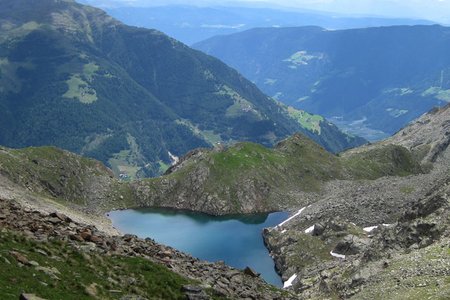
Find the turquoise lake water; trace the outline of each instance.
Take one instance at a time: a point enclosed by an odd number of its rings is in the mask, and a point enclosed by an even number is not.
[[[114,226],[123,233],[134,234],[142,238],[151,238],[160,243],[170,246],[204,260],[213,261],[223,260],[228,265],[242,269],[248,266],[260,273],[266,281],[277,286],[282,286],[281,280],[274,268],[274,263],[264,245],[261,232],[263,228],[275,226],[283,221],[288,217],[288,213],[281,212],[266,214],[241,215],[222,217],[215,217],[199,213],[162,209],[134,209],[130,210],[114,211],[109,213],[109,217],[112,221]]]

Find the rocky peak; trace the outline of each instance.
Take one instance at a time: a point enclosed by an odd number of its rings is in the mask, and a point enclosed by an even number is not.
[[[197,162],[203,158],[212,150],[205,148],[198,148],[188,152],[187,154],[180,158],[178,162],[177,162],[171,166],[167,170],[164,175],[168,175],[177,171],[178,170],[182,169],[184,167],[188,164]]]
[[[388,145],[395,145],[403,147],[415,154],[416,158],[424,164],[435,162],[447,149],[450,144],[450,104],[440,108],[435,108],[420,117],[398,132],[393,136],[380,142],[363,146],[348,151],[343,155],[349,155],[357,153],[366,152],[384,147]]]
[[[442,152],[446,150],[450,143],[450,105],[447,105],[441,108],[436,108],[425,114],[401,130],[390,139],[388,141],[395,144],[401,145],[413,151],[423,151],[423,149],[429,149],[428,153],[424,156],[424,161],[434,162]]]
[[[288,152],[290,153],[298,151],[302,149],[308,149],[308,151],[312,151],[327,152],[325,149],[303,134],[299,133],[295,133],[295,134],[279,142],[274,148],[283,152]]]

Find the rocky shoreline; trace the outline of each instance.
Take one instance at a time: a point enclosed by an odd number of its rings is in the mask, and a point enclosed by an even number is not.
[[[140,257],[165,266],[172,271],[185,277],[200,282],[198,286],[187,288],[186,294],[187,299],[210,299],[203,291],[211,288],[217,296],[236,299],[296,299],[295,295],[288,292],[276,289],[266,283],[249,269],[239,270],[229,267],[222,263],[211,263],[203,261],[169,247],[158,244],[151,239],[141,239],[131,235],[118,235],[112,236],[100,231],[94,225],[85,225],[77,222],[59,212],[48,213],[24,207],[14,201],[0,199],[0,230],[9,230],[22,233],[31,239],[42,242],[53,240],[65,241],[80,252],[88,254],[95,253],[105,256],[111,256]]]
[[[109,235],[120,235],[121,233],[112,226],[111,220],[101,213],[93,211],[87,207],[82,207],[78,205],[68,202],[61,203],[54,199],[35,193],[31,190],[28,190],[12,182],[7,177],[0,175],[0,199],[2,199],[16,202],[25,209],[32,211],[39,211],[45,214],[49,214],[57,211],[66,215],[77,222],[89,225],[94,226],[99,230]]]
[[[315,225],[302,230],[293,225],[284,228],[273,228],[264,232],[265,241],[284,279],[292,278],[292,288],[306,299],[318,299],[335,295],[340,298],[363,299],[424,299],[425,293],[429,299],[442,299],[446,297],[438,297],[438,293],[450,295],[450,287],[446,280],[450,275],[450,232],[449,228],[450,220],[450,179],[437,185],[435,190],[424,198],[414,202],[395,223],[368,227],[362,229],[344,219],[337,217],[312,223]],[[408,292],[402,296],[401,291],[407,288]]]
[[[429,286],[435,284],[450,293],[450,287],[444,281],[450,274],[449,233],[450,217],[450,160],[449,139],[450,133],[449,106],[426,115],[382,144],[393,143],[402,145],[423,156],[422,166],[427,166],[429,172],[401,177],[385,177],[375,180],[345,181],[333,181],[326,184],[321,194],[305,194],[305,206],[293,212],[296,216],[284,225],[264,230],[264,240],[284,281],[290,280],[292,289],[306,298],[320,299],[330,297],[362,299],[384,298],[397,299],[436,299],[439,291]],[[395,285],[390,285],[389,273],[398,277]],[[400,296],[407,283],[411,286],[404,296]],[[433,256],[435,260],[431,263],[426,256]],[[364,151],[363,147],[349,152]],[[376,143],[365,148],[379,147]],[[408,272],[409,278],[400,274]]]

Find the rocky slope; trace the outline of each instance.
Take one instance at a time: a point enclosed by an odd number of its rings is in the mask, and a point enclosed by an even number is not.
[[[306,119],[298,120],[299,111],[292,111],[263,94],[257,87],[220,61],[190,48],[158,31],[126,26],[100,10],[68,0],[16,1],[0,0],[0,141],[0,145],[16,147],[51,145],[97,159],[111,167],[116,174],[127,178],[146,177],[162,173],[175,156],[180,156],[197,147],[210,147],[218,142],[251,141],[269,145],[300,130],[334,152],[360,144],[365,141],[344,134],[330,124],[323,134],[304,125],[308,123]]]
[[[11,199],[23,197],[37,200],[44,198],[56,203],[74,208],[81,211],[95,211],[100,214],[106,212],[112,205],[123,206],[127,205],[121,192],[123,184],[114,175],[112,171],[96,160],[85,158],[67,151],[51,147],[34,147],[22,149],[13,149],[0,147],[0,194]],[[103,209],[94,209],[99,206]]]
[[[450,166],[449,133],[450,106],[442,109],[437,109],[423,116],[388,140],[342,153],[344,157],[384,147],[390,144],[406,146],[429,172],[401,177],[385,177],[369,181],[337,181],[327,183],[323,193],[317,196],[312,204],[304,208],[293,218],[280,226],[266,230],[264,234],[266,242],[285,281],[291,278],[292,288],[306,298],[319,299],[329,297],[363,299],[422,299],[426,298],[445,299],[450,295],[448,282],[450,259],[448,250],[450,215],[448,194],[450,178],[449,173]]]
[[[155,298],[166,299],[225,299],[229,298],[250,299],[295,299],[292,293],[278,290],[268,285],[250,270],[237,270],[226,266],[222,263],[212,263],[204,262],[166,246],[160,245],[149,239],[144,240],[131,235],[119,236],[112,236],[99,231],[96,227],[79,223],[58,212],[47,214],[40,211],[25,208],[15,201],[0,199],[0,264],[3,270],[9,270],[0,274],[0,293],[9,299],[17,299],[22,291],[50,299],[151,299]]]

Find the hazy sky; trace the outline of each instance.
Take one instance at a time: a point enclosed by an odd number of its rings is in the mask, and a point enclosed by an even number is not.
[[[203,0],[84,0],[91,3],[100,2],[104,4],[117,2],[129,5],[139,6],[173,4],[216,5],[223,5],[227,2],[244,2],[248,4],[253,4],[278,5],[289,7],[303,8],[328,11],[349,14],[363,14],[397,17],[424,18],[441,22],[450,23],[450,0],[239,0],[235,1]]]

